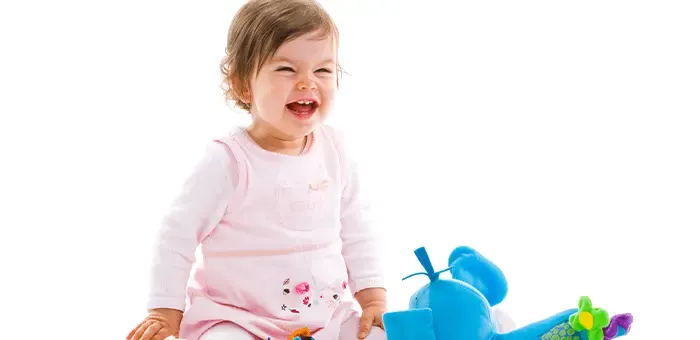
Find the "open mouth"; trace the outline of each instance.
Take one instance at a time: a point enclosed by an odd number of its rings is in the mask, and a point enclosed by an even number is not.
[[[319,106],[318,102],[314,100],[299,100],[286,104],[286,107],[290,113],[292,113],[296,118],[301,119],[309,119],[317,110]]]

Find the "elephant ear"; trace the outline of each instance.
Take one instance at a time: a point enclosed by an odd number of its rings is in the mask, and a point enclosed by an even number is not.
[[[470,247],[465,246],[461,246],[454,249],[449,257],[449,265],[452,278],[466,283],[472,286],[484,295],[490,305],[494,306],[500,303],[505,299],[508,289],[507,281],[503,273],[498,266]]]
[[[394,311],[383,314],[383,322],[387,339],[412,340],[436,340],[434,327],[432,310],[428,308],[421,308],[402,311]]]

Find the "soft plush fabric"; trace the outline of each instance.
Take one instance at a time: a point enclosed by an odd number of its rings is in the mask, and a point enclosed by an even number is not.
[[[450,256],[448,269],[435,271],[425,249],[421,247],[414,252],[425,271],[408,276],[404,279],[425,274],[430,281],[414,293],[410,298],[408,311],[392,311],[383,315],[388,340],[598,340],[607,340],[626,335],[629,331],[633,320],[631,314],[621,314],[609,318],[606,310],[594,306],[588,297],[581,297],[578,307],[563,311],[540,321],[516,329],[506,330],[499,328],[493,307],[506,297],[507,287],[505,276],[497,266],[470,247],[457,247]],[[450,270],[454,278],[441,278],[440,273]]]

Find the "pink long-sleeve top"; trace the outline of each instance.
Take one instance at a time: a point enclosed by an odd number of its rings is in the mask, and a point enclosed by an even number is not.
[[[370,223],[368,205],[363,197],[354,163],[348,155],[342,135],[328,126],[322,126],[312,134],[308,148],[300,156],[288,156],[264,150],[255,143],[244,129],[236,129],[210,146],[187,180],[165,216],[155,243],[147,308],[170,308],[185,311],[188,286],[204,284],[190,277],[197,247],[202,245],[203,261],[209,256],[227,254],[238,256],[259,256],[267,254],[288,254],[292,257],[297,252],[339,242],[348,275],[348,287],[353,294],[365,288],[382,287],[384,283],[378,242]],[[316,198],[299,200],[307,196]]]

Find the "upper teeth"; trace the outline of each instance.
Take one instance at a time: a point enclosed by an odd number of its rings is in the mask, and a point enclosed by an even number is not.
[[[313,101],[309,101],[301,100],[297,102],[298,104],[307,105],[311,104],[312,102]]]

